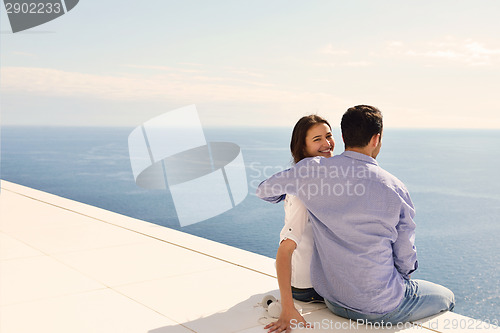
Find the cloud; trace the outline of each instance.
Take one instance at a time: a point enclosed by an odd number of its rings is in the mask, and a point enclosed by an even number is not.
[[[366,60],[353,60],[351,56],[348,56],[352,53],[350,51],[345,49],[335,48],[331,42],[317,50],[321,57],[325,61],[320,61],[312,62],[311,65],[315,67],[332,68],[349,67],[353,68],[360,67],[364,67],[371,66],[373,62]]]
[[[35,54],[26,52],[16,51],[10,52],[17,57],[22,57],[33,58],[37,58],[39,57]]]
[[[348,61],[343,63],[342,66],[349,67],[366,67],[371,65],[371,62],[367,61]]]
[[[130,68],[143,69],[161,71],[187,73],[202,73],[205,71],[203,70],[198,69],[194,69],[176,68],[167,66],[149,65],[124,65],[124,67]]]
[[[386,43],[388,47],[400,47],[404,46],[404,43],[400,41],[390,41]]]
[[[48,68],[16,67],[1,67],[2,84],[1,88],[4,93],[20,93],[28,96],[32,95],[45,96],[56,98],[63,97],[89,98],[116,101],[142,101],[146,102],[155,101],[183,104],[200,103],[213,104],[229,103],[243,105],[253,108],[259,107],[268,111],[276,108],[294,110],[293,112],[306,112],[311,108],[331,107],[339,104],[343,106],[345,102],[333,95],[277,86],[265,80],[250,80],[240,76],[213,76],[181,71],[172,70],[166,67],[161,71],[154,74],[139,74],[101,75],[65,71]],[[136,68],[141,68],[145,66],[129,66]]]
[[[344,49],[338,49],[333,46],[334,45],[330,43],[319,49],[319,53],[321,54],[334,55],[346,55],[350,53],[350,52]]]
[[[313,63],[312,65],[316,67],[334,68],[347,67],[355,68],[358,67],[367,67],[372,65],[372,62],[368,61],[343,61],[341,62],[323,62]]]
[[[451,61],[457,63],[464,64],[470,66],[492,66],[500,62],[500,48],[489,47],[482,43],[470,39],[464,40],[456,40],[451,37],[449,37],[444,40],[436,42],[431,42],[421,45],[417,45],[410,49],[405,49],[403,43],[391,42],[387,43],[387,45],[390,55],[396,54],[410,57],[431,59]]]
[[[65,71],[47,68],[7,67],[1,68],[2,84],[2,90],[6,92],[11,91],[21,91],[50,96],[90,96],[103,99],[134,100],[147,99],[176,100],[186,98],[197,97],[206,100],[230,100],[256,94],[269,97],[269,92],[262,91],[253,86],[259,86],[259,82],[255,82],[207,75],[199,75],[199,71],[186,71],[163,66],[129,66],[131,68],[148,69],[156,69],[154,74],[99,75]],[[241,85],[234,84],[235,80]]]
[[[253,77],[258,78],[262,78],[265,76],[261,73],[256,73],[258,72],[242,69],[229,69],[230,72],[234,74],[240,75]]]

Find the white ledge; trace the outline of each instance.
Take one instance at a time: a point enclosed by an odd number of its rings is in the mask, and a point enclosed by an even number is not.
[[[236,248],[36,190],[2,180],[0,198],[0,333],[40,332],[61,333],[138,332],[161,333],[188,332],[265,332],[263,325],[271,321],[264,309],[258,305],[265,294],[279,295],[273,259]],[[445,313],[405,327],[383,328],[356,324],[332,314],[323,305],[298,303],[302,306],[305,319],[317,325],[314,329],[298,329],[293,331],[311,331],[362,332],[375,331],[410,332],[464,332],[472,330],[500,332],[497,326],[453,313]]]

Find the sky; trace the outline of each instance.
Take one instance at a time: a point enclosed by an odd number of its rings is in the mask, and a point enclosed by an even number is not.
[[[75,8],[59,18],[24,32],[12,33],[3,4],[0,15],[0,101],[2,125],[59,126],[137,126],[154,117],[179,107],[196,104],[203,126],[292,126],[301,116],[313,113],[325,116],[336,128],[346,108],[360,104],[376,105],[383,113],[385,127],[413,128],[500,128],[500,107],[498,101],[500,75],[499,0],[443,0],[436,1],[366,0],[285,1],[281,0],[199,0],[103,1],[81,0]]]

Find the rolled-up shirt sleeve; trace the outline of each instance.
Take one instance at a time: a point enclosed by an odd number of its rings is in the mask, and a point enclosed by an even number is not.
[[[286,239],[290,239],[296,243],[297,247],[301,241],[304,231],[305,227],[308,222],[308,215],[307,210],[303,203],[296,197],[292,195],[286,195],[284,206],[285,214],[285,224],[280,234],[280,243]]]
[[[394,265],[403,278],[408,279],[410,278],[410,274],[418,268],[417,251],[415,245],[415,231],[416,225],[413,220],[415,213],[415,209],[408,194],[403,199],[400,212],[399,222],[396,228],[398,235],[396,240],[393,244]]]
[[[277,203],[285,199],[286,194],[295,195],[297,186],[295,180],[294,182],[295,167],[282,171],[272,176],[266,180],[260,183],[256,191],[256,195],[260,198],[268,202]]]
[[[282,201],[285,199],[286,195],[277,185],[273,187],[272,178],[272,177],[260,183],[256,191],[256,195],[261,199],[272,203],[277,203]]]
[[[305,195],[303,180],[311,175],[318,174],[317,168],[321,169],[320,162],[326,158],[322,157],[311,157],[309,158],[305,158],[290,168],[286,170],[277,173],[261,183],[256,190],[256,195],[263,200],[274,203],[280,202],[285,199],[285,195],[288,194],[301,198],[300,194]]]

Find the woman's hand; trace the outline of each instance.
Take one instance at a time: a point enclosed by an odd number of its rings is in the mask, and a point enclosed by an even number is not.
[[[276,322],[273,322],[265,326],[264,329],[269,329],[268,333],[269,332],[284,332],[288,333],[292,331],[292,325],[294,328],[303,327],[312,328],[311,324],[307,323],[300,313],[294,307],[291,309],[283,309],[279,318]]]

